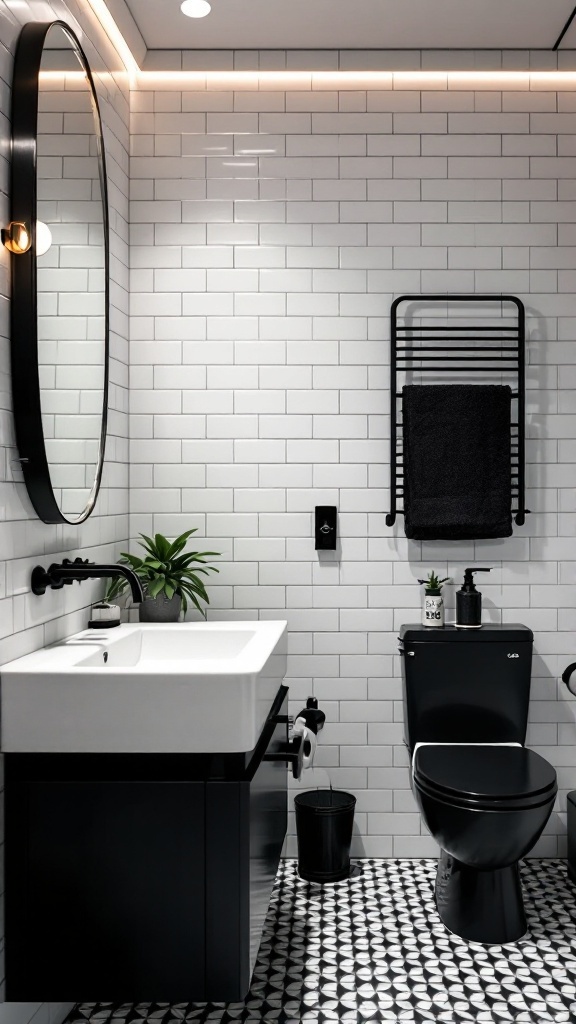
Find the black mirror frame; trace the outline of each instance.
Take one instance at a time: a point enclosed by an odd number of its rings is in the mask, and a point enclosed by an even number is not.
[[[30,225],[32,244],[26,252],[12,255],[11,326],[11,377],[16,442],[27,491],[38,517],[47,524],[66,523],[74,525],[84,522],[95,508],[102,477],[107,429],[109,375],[109,221],[106,165],[100,109],[90,66],[78,38],[66,23],[56,20],[51,22],[26,24],[19,35],[14,64],[12,102],[11,182],[11,220]],[[91,91],[95,128],[99,151],[99,168],[103,210],[105,289],[105,347],[102,422],[96,473],[86,506],[78,518],[68,519],[59,508],[52,485],[42,423],[38,355],[36,244],[37,196],[37,142],[39,78],[44,45],[49,29],[59,26],[69,38],[86,75]]]

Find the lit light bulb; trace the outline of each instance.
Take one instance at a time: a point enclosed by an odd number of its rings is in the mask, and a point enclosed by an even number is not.
[[[211,6],[208,0],[185,0],[181,5],[182,13],[188,17],[195,18],[202,18],[208,15],[211,10]]]
[[[36,224],[36,256],[43,256],[49,249],[52,243],[52,234],[47,224],[39,220]]]

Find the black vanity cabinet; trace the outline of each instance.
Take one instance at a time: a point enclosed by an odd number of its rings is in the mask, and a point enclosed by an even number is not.
[[[281,687],[256,749],[248,754],[7,754],[5,758],[6,844],[6,999],[10,1001],[94,1001],[135,1002],[236,1001],[247,992],[287,825],[287,767],[277,755],[287,750],[287,687]]]

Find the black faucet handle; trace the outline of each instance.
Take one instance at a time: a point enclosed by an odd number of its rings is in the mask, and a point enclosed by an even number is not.
[[[46,574],[50,581],[48,585],[53,589],[61,589],[68,580],[59,575],[58,571],[65,563],[58,564],[53,562],[48,568]]]

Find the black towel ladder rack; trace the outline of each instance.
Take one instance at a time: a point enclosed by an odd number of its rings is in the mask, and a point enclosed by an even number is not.
[[[399,378],[411,371],[421,375],[481,375],[489,382],[492,375],[513,375],[512,397],[516,404],[511,419],[512,463],[512,493],[516,506],[512,511],[516,525],[522,526],[529,511],[525,506],[525,310],[523,302],[515,296],[504,294],[406,294],[394,299],[391,309],[391,376],[390,385],[391,407],[390,438],[390,511],[386,516],[386,525],[391,527],[403,509],[398,507],[398,499],[403,499],[403,475],[401,385]],[[466,306],[472,314],[482,304],[500,305],[500,313],[488,311],[491,324],[483,324],[466,317]],[[446,323],[440,323],[438,314],[431,316],[429,305],[443,302],[447,310],[439,314]],[[401,314],[400,308],[404,303],[421,304],[423,309]],[[458,323],[449,323],[451,303],[456,308]],[[505,303],[514,307],[514,316],[504,316]]]

